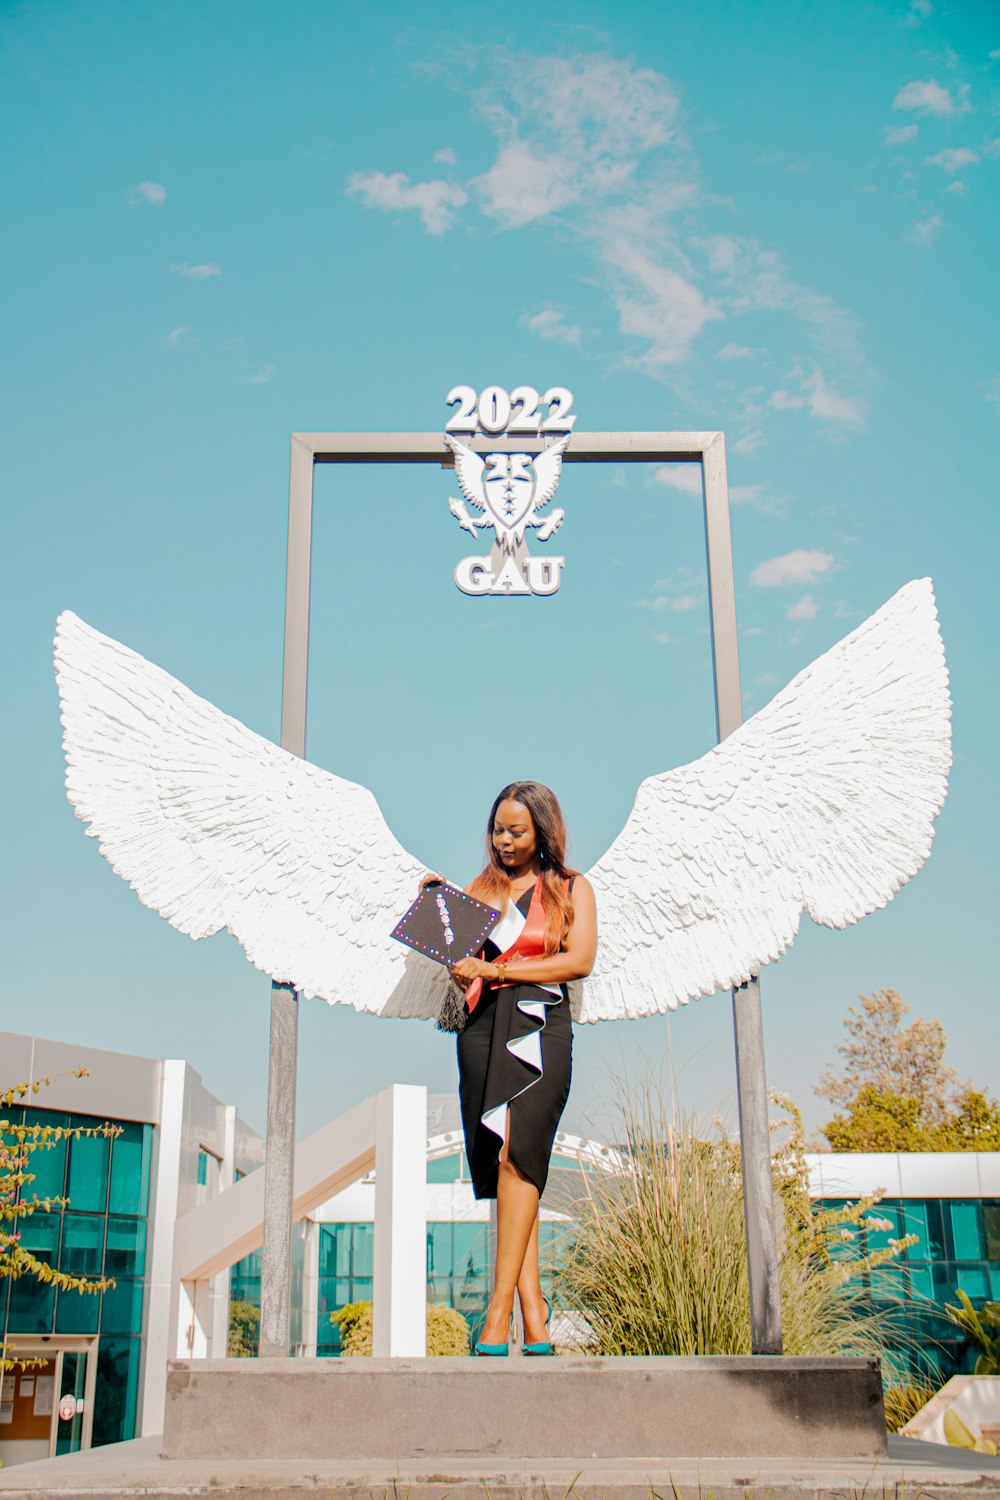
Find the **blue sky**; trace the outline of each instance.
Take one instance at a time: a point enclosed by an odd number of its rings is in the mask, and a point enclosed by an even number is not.
[[[763,983],[770,1081],[825,1118],[810,1089],[834,1054],[845,1009],[859,991],[895,985],[919,1015],[942,1017],[960,1073],[988,1085],[1000,1034],[994,999],[997,453],[1000,401],[995,298],[1000,30],[992,5],[922,0],[823,8],[777,3],[555,3],[530,14],[444,4],[9,1],[0,12],[5,294],[0,445],[5,527],[3,666],[7,706],[4,1026],[155,1055],[185,1055],[255,1123],[263,1120],[269,987],[227,937],[192,945],[143,908],[104,864],[65,803],[50,653],[54,616],[68,606],[268,736],[278,732],[288,437],[293,430],[437,430],[454,383],[572,387],[581,430],[723,428],[727,437],[747,713],[913,576],[934,576],[955,695],[956,767],[930,864],[890,907],[844,934],[808,929]],[[524,774],[550,782],[563,798],[578,864],[592,864],[624,823],[639,780],[709,749],[713,726],[701,521],[688,470],[565,468],[564,587],[551,600],[469,600],[450,581],[466,541],[448,512],[449,477],[435,468],[325,470],[318,477],[310,757],[371,787],[406,847],[459,880],[477,868],[484,815],[499,783]],[[313,1002],[303,1007],[300,1121],[308,1129],[392,1080],[453,1088],[452,1045],[429,1027],[383,1022]],[[734,1108],[729,1000],[719,995],[678,1011],[669,1029],[682,1106],[703,1115]],[[666,1065],[666,1021],[582,1029],[569,1117],[597,1129],[610,1068]],[[442,670],[418,691],[406,662],[415,652]]]

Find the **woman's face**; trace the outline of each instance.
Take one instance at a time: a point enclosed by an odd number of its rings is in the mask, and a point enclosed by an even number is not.
[[[513,871],[531,862],[538,853],[538,843],[534,824],[529,810],[522,804],[509,798],[500,803],[495,815],[492,832],[492,843],[506,871]]]

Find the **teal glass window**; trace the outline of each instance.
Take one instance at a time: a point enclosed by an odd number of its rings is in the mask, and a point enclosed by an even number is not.
[[[907,1235],[916,1234],[919,1241],[906,1252],[909,1260],[925,1260],[931,1258],[929,1229],[925,1201],[912,1200],[901,1204],[901,1215],[903,1222],[903,1232]]]
[[[986,1258],[1000,1267],[1000,1202],[984,1201],[982,1206],[986,1244]]]
[[[104,1213],[107,1207],[108,1189],[109,1141],[106,1136],[97,1135],[69,1140],[69,1166],[67,1192],[71,1208],[77,1212],[86,1211]],[[93,1121],[88,1118],[74,1117],[74,1124],[92,1125]]]
[[[320,1232],[319,1255],[319,1278],[324,1278],[348,1275],[350,1270],[350,1226],[322,1225]]]
[[[8,1314],[8,1329],[11,1334],[52,1333],[55,1301],[55,1288],[44,1285],[29,1275],[22,1275],[11,1283],[10,1300]]]
[[[864,1243],[866,1252],[871,1253],[887,1248],[891,1239],[898,1239],[901,1235],[898,1211],[893,1207],[883,1203],[877,1205],[866,1217],[877,1222],[885,1222],[891,1226],[887,1229],[876,1229],[866,1225],[864,1231]]]
[[[911,1297],[934,1300],[936,1296],[931,1267],[924,1265],[911,1265],[909,1269],[910,1293]]]
[[[461,1176],[462,1158],[458,1155],[452,1155],[431,1160],[427,1164],[427,1172],[426,1179],[428,1183],[451,1183],[459,1180]]]
[[[374,1249],[373,1225],[362,1223],[353,1224],[351,1273],[353,1277],[363,1276],[370,1277],[373,1273]]]
[[[985,1237],[982,1212],[978,1202],[966,1202],[954,1201],[949,1204],[955,1258],[959,1260],[981,1260],[985,1258]]]
[[[204,1150],[200,1150],[198,1154],[197,1167],[197,1184],[200,1186],[205,1186],[207,1182],[207,1155]]]
[[[102,1336],[99,1343],[98,1360],[98,1386],[101,1396],[95,1403],[92,1441],[94,1446],[122,1441],[134,1435],[139,1372],[141,1357],[141,1340],[134,1338],[106,1338]]]
[[[105,1221],[104,1216],[66,1212],[63,1217],[62,1248],[59,1263],[61,1269],[74,1275],[100,1276],[102,1270]]]
[[[453,1257],[454,1275],[457,1281],[473,1283],[485,1277],[488,1245],[487,1228],[481,1223],[454,1223],[453,1228],[454,1242]]]
[[[88,1294],[75,1291],[59,1290],[57,1299],[55,1317],[55,1330],[59,1333],[92,1334],[97,1332],[101,1298],[99,1294]]]
[[[110,1213],[146,1217],[148,1210],[148,1197],[152,1135],[152,1126],[131,1122],[122,1126],[122,1132],[111,1144],[111,1164],[108,1209]]]
[[[29,1251],[38,1259],[53,1265],[58,1265],[57,1249],[59,1240],[60,1218],[59,1213],[48,1213],[42,1210],[33,1213],[21,1219],[18,1226],[21,1247]]]
[[[63,1139],[57,1141],[51,1140],[30,1152],[27,1166],[29,1171],[35,1175],[35,1182],[25,1185],[24,1194],[26,1198],[36,1197],[41,1199],[64,1196],[67,1141]],[[24,1123],[59,1127],[65,1123],[66,1116],[38,1110],[26,1110]]]
[[[139,1334],[141,1330],[142,1316],[143,1283],[141,1279],[123,1277],[117,1279],[115,1286],[104,1293],[101,1298],[100,1327],[102,1339],[106,1334]]]
[[[142,1276],[145,1266],[146,1234],[146,1221],[141,1219],[109,1217],[107,1221],[107,1237],[104,1266],[106,1275],[114,1277],[125,1276]]]
[[[990,1294],[988,1273],[986,1265],[976,1267],[962,1266],[951,1267],[953,1282],[952,1290],[947,1299],[953,1304],[958,1300],[954,1295],[954,1289],[959,1288],[975,1302],[988,1298]]]

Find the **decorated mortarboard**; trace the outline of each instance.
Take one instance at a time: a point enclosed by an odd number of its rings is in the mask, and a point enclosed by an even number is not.
[[[489,907],[450,884],[439,882],[426,886],[392,931],[391,936],[437,962],[450,966],[475,953],[481,948],[500,917],[499,910]]]

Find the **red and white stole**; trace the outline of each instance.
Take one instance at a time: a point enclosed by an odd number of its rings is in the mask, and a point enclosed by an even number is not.
[[[490,941],[502,949],[494,962],[508,962],[515,954],[527,958],[545,957],[545,911],[542,897],[543,877],[538,874],[527,916],[522,912],[513,898],[509,898],[506,912],[490,935]],[[480,998],[484,981],[480,978],[473,981],[466,990],[465,999],[470,1013],[474,1010]],[[561,998],[562,992],[559,985],[542,984],[532,981],[534,987],[546,990]],[[507,985],[520,983],[516,976],[516,967],[503,983]]]

